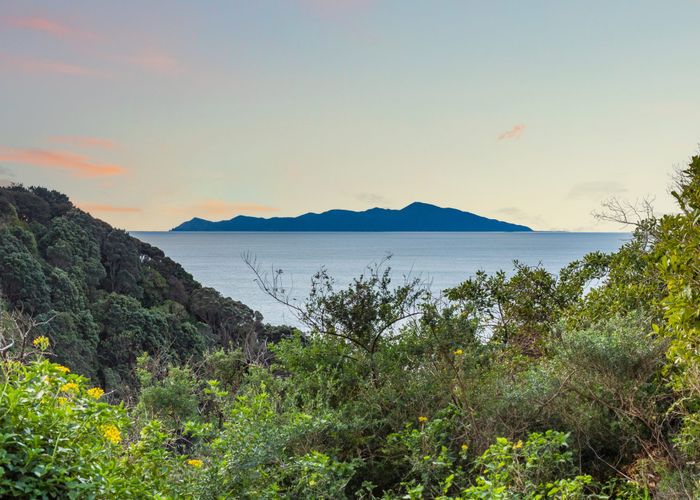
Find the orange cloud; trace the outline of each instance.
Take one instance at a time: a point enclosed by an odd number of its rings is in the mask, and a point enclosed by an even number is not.
[[[219,200],[206,200],[190,206],[183,210],[190,214],[201,216],[232,216],[241,213],[251,213],[272,212],[279,211],[279,208],[270,206],[253,203],[235,203]]]
[[[126,173],[128,170],[121,166],[112,164],[102,164],[96,163],[83,156],[65,152],[52,151],[37,149],[21,149],[0,147],[0,161],[4,161],[10,163],[25,164],[43,168],[65,170],[77,177],[87,178],[120,175]]]
[[[519,139],[523,135],[525,128],[525,124],[517,124],[507,131],[499,135],[498,140],[504,140]]]
[[[81,147],[95,148],[111,150],[116,148],[116,144],[111,140],[102,138],[85,136],[54,136],[49,138],[50,143],[65,144]]]
[[[142,211],[140,208],[134,207],[117,206],[113,205],[105,204],[79,203],[75,203],[77,207],[87,212],[98,212],[121,213],[139,213]]]

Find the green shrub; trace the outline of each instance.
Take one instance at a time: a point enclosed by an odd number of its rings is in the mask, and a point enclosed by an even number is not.
[[[593,481],[591,477],[586,475],[577,475],[572,458],[572,454],[568,449],[568,434],[548,430],[545,434],[531,433],[525,442],[519,441],[513,442],[501,437],[475,461],[480,472],[475,481],[475,485],[464,490],[461,494],[461,498],[513,498],[517,497],[540,498],[581,498]]]
[[[101,388],[89,389],[84,378],[69,373],[68,368],[40,360],[26,365],[10,361],[2,364],[3,387],[0,397],[0,465],[2,473],[0,480],[0,496],[106,496],[109,492],[109,478],[118,467],[121,453],[122,430],[127,423],[124,409],[101,401]]]
[[[173,438],[162,432],[159,422],[146,423],[138,438],[129,438],[129,420],[123,405],[106,404],[103,389],[90,386],[85,378],[71,373],[66,367],[40,359],[24,364],[14,361],[2,361],[2,387],[0,397],[0,497],[50,498],[139,498],[175,495],[177,491],[186,491],[184,485],[192,472],[182,456],[173,455],[166,444]],[[49,342],[44,336],[35,341],[45,349]]]
[[[237,398],[233,404],[223,428],[210,443],[205,444],[211,464],[198,487],[198,498],[219,498],[223,495],[228,497],[245,498],[309,497],[322,498],[338,498],[344,495],[344,489],[353,474],[354,466],[352,462],[342,463],[320,452],[306,449],[307,438],[333,424],[325,418],[298,411],[281,411],[281,403],[262,386],[258,391]]]

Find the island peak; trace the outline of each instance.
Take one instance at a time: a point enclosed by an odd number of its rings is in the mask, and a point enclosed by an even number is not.
[[[330,210],[320,213],[308,213],[295,217],[280,217],[264,218],[239,215],[228,220],[210,221],[198,218],[194,218],[175,227],[172,231],[220,231],[311,232],[345,232],[349,231],[366,232],[489,232],[497,231],[510,232],[533,231],[529,227],[489,218],[452,208],[445,208],[422,202],[414,202],[401,209],[373,208],[363,211],[354,211],[339,209]]]

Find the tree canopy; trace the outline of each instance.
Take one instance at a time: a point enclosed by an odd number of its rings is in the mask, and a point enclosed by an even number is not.
[[[65,195],[39,187],[12,186],[0,189],[0,289],[7,308],[47,321],[39,333],[51,338],[54,359],[101,383],[104,388],[125,395],[137,385],[134,373],[136,358],[144,352],[181,362],[200,357],[206,349],[215,346],[238,346],[254,331],[263,340],[266,331],[261,316],[241,303],[222,296],[214,290],[202,287],[182,267],[165,256],[162,251],[136,239],[74,207]]]

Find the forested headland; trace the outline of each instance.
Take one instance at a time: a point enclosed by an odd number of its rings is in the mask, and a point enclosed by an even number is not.
[[[178,365],[200,358],[207,349],[236,346],[259,352],[268,337],[281,334],[276,329],[262,324],[262,316],[241,303],[221,296],[215,289],[203,287],[159,249],[138,240],[74,207],[65,195],[39,187],[28,189],[21,186],[0,188],[0,288],[6,312],[25,330],[33,328],[52,340],[52,359],[88,377],[107,391],[117,391],[120,396],[128,396],[136,386],[136,359],[142,352],[157,353],[164,362]]]
[[[344,288],[322,269],[315,275],[308,300],[292,306],[305,331],[269,326],[250,308],[204,287],[160,251],[80,211],[62,194],[42,188],[0,188],[0,286],[1,292],[0,495],[7,497],[107,498],[696,498],[700,489],[700,155],[679,171],[673,191],[678,212],[663,216],[613,203],[607,216],[628,223],[634,237],[614,254],[592,253],[555,274],[517,263],[508,272],[480,273],[436,297],[418,281],[393,282],[388,262],[372,267]],[[284,302],[278,283],[260,276],[262,287]]]

